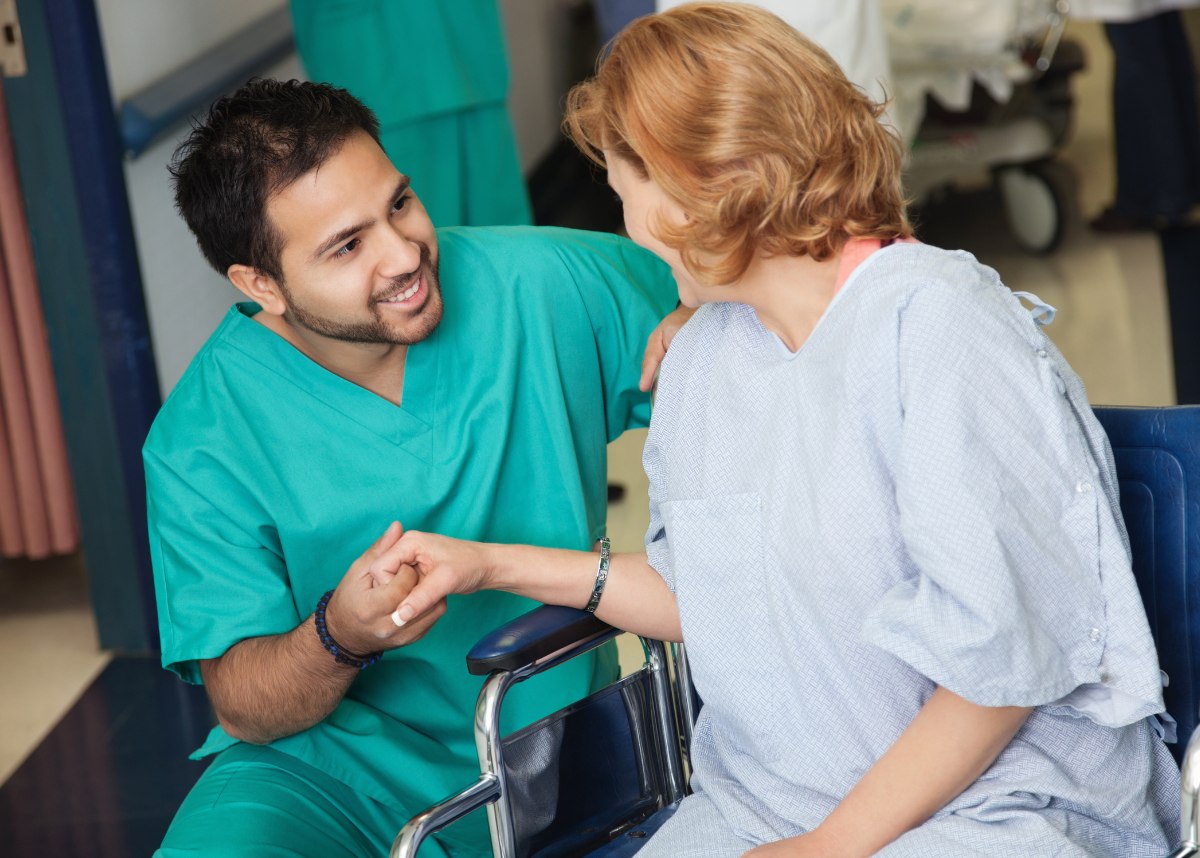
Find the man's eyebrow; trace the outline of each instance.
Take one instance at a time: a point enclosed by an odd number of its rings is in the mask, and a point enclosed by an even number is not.
[[[372,218],[342,229],[330,236],[320,244],[310,257],[310,262],[316,262],[327,252],[334,247],[344,242],[357,233],[374,225],[376,221]],[[411,178],[402,174],[390,199],[394,201],[404,194],[411,185]]]

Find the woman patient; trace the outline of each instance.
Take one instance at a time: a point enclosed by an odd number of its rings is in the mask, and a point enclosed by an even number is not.
[[[412,531],[376,563],[380,577],[411,563],[422,579],[394,616],[403,623],[448,593],[503,588],[549,603],[592,608],[601,619],[638,634],[687,643],[702,707],[692,748],[694,793],[640,854],[648,856],[1161,856],[1178,827],[1178,773],[1161,737],[1161,675],[1129,561],[1108,442],[1089,409],[1082,383],[1040,328],[1054,312],[1035,298],[1015,295],[970,255],[913,242],[900,187],[901,150],[875,105],[849,83],[827,54],[776,18],[749,5],[690,5],[638,20],[615,40],[594,77],[571,92],[565,128],[582,150],[607,168],[631,237],[671,264],[683,303],[700,309],[676,337],[663,363],[644,463],[651,485],[646,553],[613,556],[604,576],[593,553],[470,543]]]

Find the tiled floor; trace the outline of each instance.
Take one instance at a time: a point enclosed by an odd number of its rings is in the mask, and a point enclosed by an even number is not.
[[[1112,167],[1108,104],[1108,49],[1096,25],[1072,25],[1071,34],[1085,46],[1090,68],[1074,80],[1078,102],[1074,135],[1060,157],[1076,174],[1078,209],[1071,213],[1062,249],[1048,257],[1031,257],[1021,252],[1006,231],[997,195],[985,187],[925,209],[923,237],[935,243],[966,248],[997,269],[1011,288],[1035,292],[1060,310],[1049,331],[1086,382],[1093,402],[1111,404],[1168,404],[1174,401],[1170,335],[1159,240],[1150,235],[1096,236],[1083,227],[1083,216],[1094,214],[1112,195]],[[161,808],[147,809],[136,795],[147,786],[120,756],[129,721],[154,725],[156,710],[190,713],[192,732],[202,731],[204,714],[193,699],[147,680],[147,667],[116,662],[78,707],[71,708],[109,660],[98,650],[87,595],[83,555],[56,561],[0,563],[0,700],[0,783],[13,776],[0,808],[0,854],[21,841],[22,833],[38,830],[68,805],[25,807],[13,797],[46,777],[77,778],[92,756],[105,757],[121,790],[128,786],[131,795],[105,798],[131,815],[161,814]],[[643,432],[631,432],[612,446],[611,475],[627,488],[626,500],[610,509],[610,529],[616,550],[637,550],[645,527],[645,479],[639,466]],[[42,854],[102,855],[74,845],[90,828],[60,835],[61,850]],[[63,727],[19,773],[16,769],[68,711]],[[160,751],[177,759],[183,752],[163,740]],[[146,854],[131,843],[111,854]],[[622,651],[631,660],[640,652],[635,643]],[[77,818],[86,818],[86,809],[73,808]],[[20,831],[4,831],[18,819]]]
[[[6,653],[0,664],[0,783],[4,782],[68,709],[109,660],[109,656],[98,649],[94,618],[90,612],[83,554],[46,561],[0,561],[0,652]]]
[[[159,668],[156,658],[119,658],[111,661],[0,790],[0,853],[8,858],[127,858],[150,855],[160,842],[181,800],[205,766],[186,758],[202,741],[211,726],[211,713],[202,690],[179,682]]]

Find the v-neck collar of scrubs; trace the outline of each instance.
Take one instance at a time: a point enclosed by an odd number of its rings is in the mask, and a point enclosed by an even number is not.
[[[409,348],[405,360],[402,405],[397,405],[369,390],[339,376],[309,358],[284,339],[251,318],[261,309],[257,304],[245,302],[231,308],[227,324],[238,329],[238,336],[225,338],[226,342],[277,375],[284,381],[295,385],[363,427],[413,454],[427,459],[430,455],[437,406],[439,365],[437,358],[440,338],[437,331],[426,340]]]

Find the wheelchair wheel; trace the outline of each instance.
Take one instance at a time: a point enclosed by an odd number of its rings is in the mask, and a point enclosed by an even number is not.
[[[1056,249],[1063,237],[1067,209],[1065,188],[1050,162],[1035,162],[1030,164],[1001,167],[996,172],[996,180],[1001,192],[1009,229],[1022,249],[1033,254],[1047,254]]]

